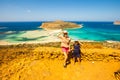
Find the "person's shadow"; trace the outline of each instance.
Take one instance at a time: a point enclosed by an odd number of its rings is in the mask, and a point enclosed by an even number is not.
[[[68,66],[71,62],[71,59],[73,59],[73,52],[71,50],[68,55],[67,64]]]

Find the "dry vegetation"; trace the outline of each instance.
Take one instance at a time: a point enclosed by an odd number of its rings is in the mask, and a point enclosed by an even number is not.
[[[47,29],[48,31],[48,29],[50,30],[53,29],[51,30],[57,29],[70,28],[76,28],[83,27],[75,23],[70,22],[66,22],[59,20],[58,21],[50,22],[48,22],[42,23],[41,28]]]
[[[67,79],[76,80],[74,79],[79,80],[80,78],[79,78],[80,76],[81,80],[87,80],[86,78],[82,77],[81,76],[82,76],[81,68],[79,68],[79,65],[73,66],[69,65],[65,72],[62,65],[64,58],[62,51],[61,53],[60,43],[47,43],[45,44],[24,44],[14,45],[4,46],[0,46],[0,70],[2,71],[0,77],[2,80],[53,80],[59,76],[59,79],[57,80],[69,80]],[[87,65],[84,67],[87,68],[87,66],[91,66],[93,67],[90,62],[95,61],[93,62],[97,62],[96,64],[97,66],[95,67],[99,67],[102,69],[102,63],[104,67],[109,67],[108,65],[110,65],[112,66],[108,71],[110,70],[112,71],[108,73],[115,75],[112,79],[110,78],[112,77],[99,79],[97,80],[115,80],[115,76],[118,80],[120,76],[120,73],[118,72],[120,68],[120,44],[111,44],[103,42],[104,43],[94,42],[84,42],[81,44],[83,44],[81,48],[82,54],[82,60],[81,64],[83,65]],[[74,71],[75,66],[78,71],[76,74],[76,75],[80,75],[78,76],[76,76],[72,79],[68,77],[63,77],[64,75],[71,76],[73,70]],[[98,78],[96,76],[95,78],[87,79],[90,80],[94,80]],[[111,64],[114,64],[114,69],[112,69],[113,67],[113,65]],[[106,72],[102,72],[106,74],[107,70]],[[72,62],[73,62],[72,58],[71,61]],[[64,72],[67,74],[62,73]],[[107,65],[105,64],[109,64]],[[87,71],[89,71],[88,69]],[[61,78],[60,76],[61,74]],[[89,70],[89,67],[88,68]],[[86,74],[87,76],[87,73]],[[74,74],[73,75],[74,77]]]

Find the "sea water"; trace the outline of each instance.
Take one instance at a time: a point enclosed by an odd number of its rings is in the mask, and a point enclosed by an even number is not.
[[[82,40],[86,40],[101,41],[111,40],[114,41],[120,41],[120,25],[114,25],[113,22],[77,22],[75,23],[81,24],[84,26],[81,28],[76,29],[78,28],[75,29],[68,29],[68,31],[70,35],[70,37],[72,37],[74,39]]]
[[[69,33],[70,38],[74,40],[82,40],[97,41],[105,41],[109,40],[116,41],[120,41],[120,25],[114,25],[113,22],[87,22],[75,21],[71,21],[73,22],[83,26],[82,28],[66,29]],[[19,36],[23,34],[27,31],[40,30],[44,30],[41,28],[40,27],[43,22],[0,22],[0,40],[5,40],[9,42],[13,42],[28,41],[41,40],[39,39],[25,39],[27,38],[22,39]]]

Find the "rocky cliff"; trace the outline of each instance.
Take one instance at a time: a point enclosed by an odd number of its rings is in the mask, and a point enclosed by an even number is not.
[[[115,20],[114,25],[120,25],[120,21],[116,21]]]
[[[83,27],[79,25],[71,22],[57,21],[53,21],[55,22],[48,22],[42,23],[41,28],[45,29],[49,29],[47,30],[51,29],[49,30],[58,29],[70,28],[74,28]]]

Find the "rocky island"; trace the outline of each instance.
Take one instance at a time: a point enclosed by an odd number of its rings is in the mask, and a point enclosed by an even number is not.
[[[120,21],[116,21],[115,20],[114,25],[120,25]]]
[[[45,29],[46,30],[54,30],[58,29],[71,28],[77,28],[82,27],[82,26],[75,23],[70,22],[66,22],[59,20],[52,22],[48,22],[42,23],[41,28]]]

